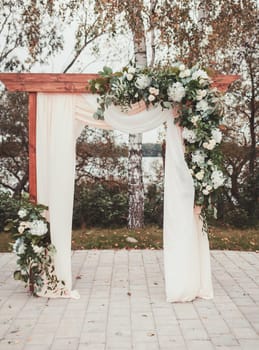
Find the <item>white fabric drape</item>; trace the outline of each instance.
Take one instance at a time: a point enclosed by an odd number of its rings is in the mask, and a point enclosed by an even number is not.
[[[71,231],[75,162],[75,142],[84,125],[106,129],[115,129],[130,133],[141,133],[155,128],[167,121],[167,137],[164,202],[164,250],[165,280],[167,300],[171,302],[190,301],[197,297],[206,298],[213,298],[211,278],[209,249],[207,235],[201,232],[201,221],[193,210],[194,192],[192,178],[185,162],[180,130],[174,123],[171,110],[152,109],[135,115],[129,115],[122,113],[118,107],[111,107],[105,111],[105,121],[94,120],[93,115],[97,107],[96,96],[88,94],[83,95],[69,94],[38,94],[37,115],[37,180],[38,202],[49,206],[49,215],[52,241],[57,250],[55,261],[56,270],[59,278],[64,280],[68,289],[67,296],[76,297],[75,293],[71,292]]]

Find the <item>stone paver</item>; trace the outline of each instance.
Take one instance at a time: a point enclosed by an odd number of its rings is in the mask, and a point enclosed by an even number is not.
[[[165,298],[163,272],[163,252],[151,250],[106,250],[92,251],[76,251],[72,253],[74,288],[78,290],[81,296],[80,300],[35,298],[28,295],[21,283],[13,280],[12,273],[15,267],[15,256],[10,253],[0,253],[0,350],[169,350],[208,350],[212,349],[225,350],[259,350],[259,254],[251,252],[211,251],[215,296],[213,300],[204,300],[198,299],[190,303],[166,303]]]

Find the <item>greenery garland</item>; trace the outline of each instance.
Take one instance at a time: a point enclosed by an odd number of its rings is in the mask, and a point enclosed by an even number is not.
[[[146,108],[160,105],[162,109],[177,108],[178,116],[175,120],[182,128],[182,136],[184,140],[186,161],[193,178],[195,189],[195,204],[206,208],[213,203],[214,198],[220,187],[224,185],[225,179],[221,167],[222,157],[219,146],[223,137],[220,128],[223,115],[223,105],[219,91],[211,86],[212,82],[206,71],[196,66],[188,69],[183,63],[177,63],[169,67],[152,67],[138,68],[131,64],[118,72],[113,72],[110,68],[105,67],[98,78],[90,81],[90,92],[99,94],[99,107],[94,117],[103,120],[104,110],[113,104],[120,106],[123,112],[128,111],[137,102],[144,101]]]
[[[15,241],[12,245],[13,247],[13,251],[17,257],[17,268],[14,274],[14,279],[23,281],[25,283],[25,287],[29,287],[29,290],[34,296],[41,292],[46,293],[51,291],[60,295],[65,294],[65,284],[63,281],[59,281],[55,273],[54,263],[53,258],[56,251],[54,245],[51,243],[49,225],[44,215],[48,207],[31,203],[28,198],[23,198],[20,203],[20,207],[14,219],[8,221],[5,230],[11,232]]]

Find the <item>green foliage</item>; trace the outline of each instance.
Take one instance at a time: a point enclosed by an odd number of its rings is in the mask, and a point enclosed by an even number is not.
[[[124,183],[102,183],[84,183],[76,186],[74,203],[73,224],[73,228],[90,227],[119,227],[127,225],[128,205],[128,194],[127,185]],[[151,184],[147,187],[145,199],[145,224],[156,224],[161,227],[163,223],[163,190],[161,184]]]
[[[251,225],[248,213],[245,209],[238,207],[234,207],[233,209],[226,212],[224,216],[224,222],[238,228],[245,228]]]

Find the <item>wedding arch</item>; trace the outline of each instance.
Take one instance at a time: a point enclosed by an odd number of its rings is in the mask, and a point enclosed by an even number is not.
[[[194,188],[191,175],[185,161],[181,133],[172,117],[172,110],[163,110],[159,107],[133,115],[123,116],[114,109],[111,113],[107,113],[105,120],[97,120],[92,117],[98,106],[95,95],[89,93],[85,88],[89,81],[99,76],[95,74],[54,74],[22,73],[1,73],[0,78],[9,92],[20,91],[29,92],[29,188],[31,200],[49,206],[49,218],[51,233],[51,239],[56,248],[55,267],[58,278],[65,282],[67,290],[66,297],[78,297],[72,289],[71,258],[71,239],[75,164],[75,148],[76,140],[85,125],[92,127],[107,129],[116,129],[124,132],[133,133],[144,132],[156,128],[163,123],[167,122],[167,143],[165,168],[164,231],[164,261],[166,294],[168,302],[181,301],[189,301],[199,297],[208,299],[213,297],[213,290],[211,280],[210,262],[208,238],[206,234],[202,234],[202,221],[193,208],[194,198]],[[225,76],[221,75],[213,77],[214,85],[221,90],[226,90],[229,84],[238,78],[235,76]],[[47,293],[46,297],[56,297],[56,294]]]

